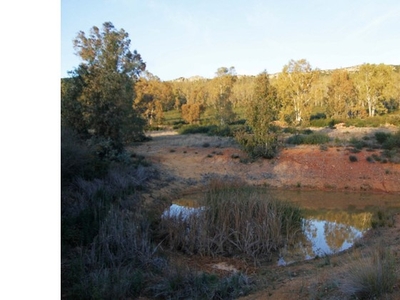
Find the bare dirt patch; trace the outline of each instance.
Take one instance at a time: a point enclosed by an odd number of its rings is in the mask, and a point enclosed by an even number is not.
[[[215,176],[237,177],[253,185],[263,185],[278,188],[296,188],[326,190],[340,190],[400,193],[400,164],[373,162],[368,161],[367,158],[373,155],[380,155],[381,150],[366,150],[365,148],[358,153],[352,153],[350,148],[343,145],[327,147],[323,149],[319,146],[309,146],[301,145],[283,149],[277,157],[271,160],[260,159],[251,163],[247,155],[238,146],[232,138],[212,137],[200,134],[188,135],[178,135],[172,131],[151,133],[152,140],[130,149],[157,165],[162,171],[170,176],[172,185],[178,185],[183,184],[182,189],[192,189],[201,187],[210,177]],[[394,129],[385,127],[381,129],[352,128],[336,129],[325,129],[325,133],[334,138],[339,138],[342,142],[353,137],[360,138],[367,135],[373,135],[375,131],[393,131]],[[351,162],[350,156],[356,157],[357,161]]]
[[[146,159],[156,165],[160,172],[160,178],[153,182],[153,190],[145,196],[151,201],[162,198],[168,202],[203,188],[205,184],[215,176],[230,178],[238,178],[252,185],[261,185],[281,189],[299,189],[351,191],[357,192],[362,191],[400,195],[400,164],[371,162],[366,159],[373,154],[380,155],[380,150],[368,151],[364,149],[354,154],[345,142],[353,137],[361,138],[367,135],[373,136],[376,131],[394,132],[399,128],[387,127],[377,129],[367,128],[342,128],[321,130],[334,139],[344,141],[342,145],[337,145],[324,148],[317,146],[294,146],[283,149],[275,159],[250,162],[248,157],[231,138],[211,137],[199,134],[191,135],[179,135],[172,131],[151,133],[152,141],[133,146],[129,150],[139,155],[143,155]],[[358,244],[356,248],[328,258],[319,258],[278,268],[276,262],[266,263],[261,266],[246,262],[238,258],[212,258],[192,256],[186,256],[178,258],[190,266],[205,271],[223,274],[240,271],[263,279],[264,289],[242,299],[345,299],[336,286],[343,278],[355,254],[374,249],[381,245],[392,251],[396,256],[397,271],[400,279],[400,214],[394,217],[394,226],[371,230]],[[394,287],[394,292],[381,299],[400,299],[400,280]],[[353,162],[349,159],[350,154],[358,159]]]

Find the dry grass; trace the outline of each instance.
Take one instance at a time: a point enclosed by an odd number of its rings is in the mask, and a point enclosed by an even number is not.
[[[386,293],[392,292],[394,286],[397,280],[395,258],[393,254],[389,250],[382,247],[379,247],[371,252],[353,257],[354,261],[350,263],[348,270],[343,279],[340,288],[344,295],[351,297],[357,297],[357,299],[371,299],[375,297],[378,297]]]
[[[301,228],[301,213],[299,208],[290,204],[278,201],[272,198],[266,190],[248,187],[239,182],[224,182],[213,179],[202,202],[203,208],[196,213],[177,218],[173,216],[163,218],[161,226],[169,246],[173,249],[180,250],[186,253],[192,254],[196,253],[211,256],[220,256],[242,255],[256,259],[260,257],[268,257],[281,246],[291,240]]]

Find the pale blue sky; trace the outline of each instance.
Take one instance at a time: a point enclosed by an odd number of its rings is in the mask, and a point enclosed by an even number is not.
[[[249,0],[76,0],[61,0],[61,77],[67,77],[67,71],[72,70],[79,65],[80,60],[74,53],[72,42],[79,30],[87,32],[93,26],[101,27],[104,22],[111,21],[117,29],[125,29],[129,34],[131,41],[131,48],[137,50],[147,64],[147,70],[165,80],[198,75],[211,78],[220,66],[235,67],[238,74],[256,75],[265,69],[271,74],[281,71],[282,67],[292,59],[307,59],[313,68],[330,69],[368,63],[400,64],[400,0],[338,0],[334,1],[312,0],[297,1],[293,0],[271,1]]]

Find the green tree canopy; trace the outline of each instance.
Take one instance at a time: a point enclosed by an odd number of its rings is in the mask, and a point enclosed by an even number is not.
[[[232,93],[233,86],[237,79],[236,72],[234,67],[229,68],[223,67],[219,67],[216,73],[216,77],[210,81],[210,92],[209,94],[211,102],[215,109],[215,113],[214,117],[216,121],[219,125],[226,125],[231,122],[235,119],[235,114],[233,111],[232,102],[230,98]]]
[[[275,87],[271,86],[268,75],[266,71],[264,71],[257,76],[255,80],[254,89],[253,95],[254,95],[253,101],[249,103],[246,112],[246,118],[247,122],[252,129],[255,135],[260,137],[265,136],[267,132],[271,122],[277,120],[280,109],[280,103],[278,100]]]
[[[74,41],[75,52],[83,61],[76,70],[71,73],[74,78],[78,78],[82,86],[79,92],[70,97],[69,101],[78,101],[81,106],[81,117],[88,130],[92,130],[94,135],[112,140],[116,148],[122,150],[123,143],[142,137],[143,133],[143,121],[138,115],[133,106],[134,94],[134,83],[146,66],[141,57],[136,51],[131,52],[129,35],[123,29],[117,30],[111,22],[105,22],[101,30],[95,26],[91,28],[88,36],[81,30]],[[67,90],[64,95],[72,95]]]
[[[381,64],[377,65],[373,64],[362,64],[355,76],[355,83],[358,93],[359,100],[362,107],[366,107],[369,116],[373,116],[376,114],[386,113],[387,109],[384,105],[384,99],[390,99],[390,95],[392,91],[392,82],[394,78],[394,71],[392,66]]]
[[[355,112],[357,110],[355,101],[356,97],[356,92],[354,84],[347,70],[335,70],[330,77],[330,81],[327,87],[326,108],[327,116],[333,118],[346,118],[352,116]]]

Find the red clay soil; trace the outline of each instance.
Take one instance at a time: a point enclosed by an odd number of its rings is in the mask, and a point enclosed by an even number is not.
[[[151,141],[133,146],[129,150],[150,160],[160,170],[160,178],[154,181],[154,190],[145,196],[150,201],[163,198],[169,201],[201,188],[214,176],[225,178],[238,178],[250,184],[270,186],[279,189],[296,189],[362,191],[400,195],[400,164],[375,162],[370,162],[366,159],[374,154],[379,156],[380,150],[371,152],[364,149],[358,153],[352,153],[351,149],[346,147],[295,146],[281,150],[278,157],[271,160],[259,160],[250,163],[246,154],[239,149],[237,145],[225,139],[200,135],[182,136],[172,132],[154,134]],[[341,281],[350,267],[354,257],[364,251],[372,251],[380,246],[390,249],[396,256],[396,270],[400,278],[400,215],[394,215],[394,226],[371,230],[359,243],[358,247],[341,254],[332,256],[329,260],[322,258],[297,263],[284,267],[278,267],[275,262],[261,267],[237,258],[213,258],[189,256],[178,256],[177,260],[196,269],[223,274],[241,271],[251,276],[255,274],[265,280],[265,288],[242,299],[348,299],[338,288],[337,282]],[[383,299],[400,299],[400,280],[394,286],[394,292],[383,296]],[[352,163],[349,156],[354,156],[358,159]],[[341,134],[348,134],[347,130]]]
[[[131,148],[136,153],[144,156],[159,167],[161,171],[172,176],[171,185],[182,185],[182,189],[191,189],[202,186],[207,179],[213,176],[223,176],[239,178],[253,185],[264,185],[276,188],[296,188],[320,190],[338,190],[379,192],[400,194],[400,164],[376,162],[371,162],[366,159],[374,155],[379,156],[381,150],[367,151],[365,148],[358,153],[352,153],[350,148],[344,146],[340,147],[329,147],[322,149],[318,146],[303,145],[290,147],[282,150],[277,157],[271,160],[261,159],[249,164],[247,155],[234,144],[223,143],[220,138],[197,135],[186,136],[170,134],[153,136],[153,140]],[[356,157],[357,161],[351,162],[350,156]]]

